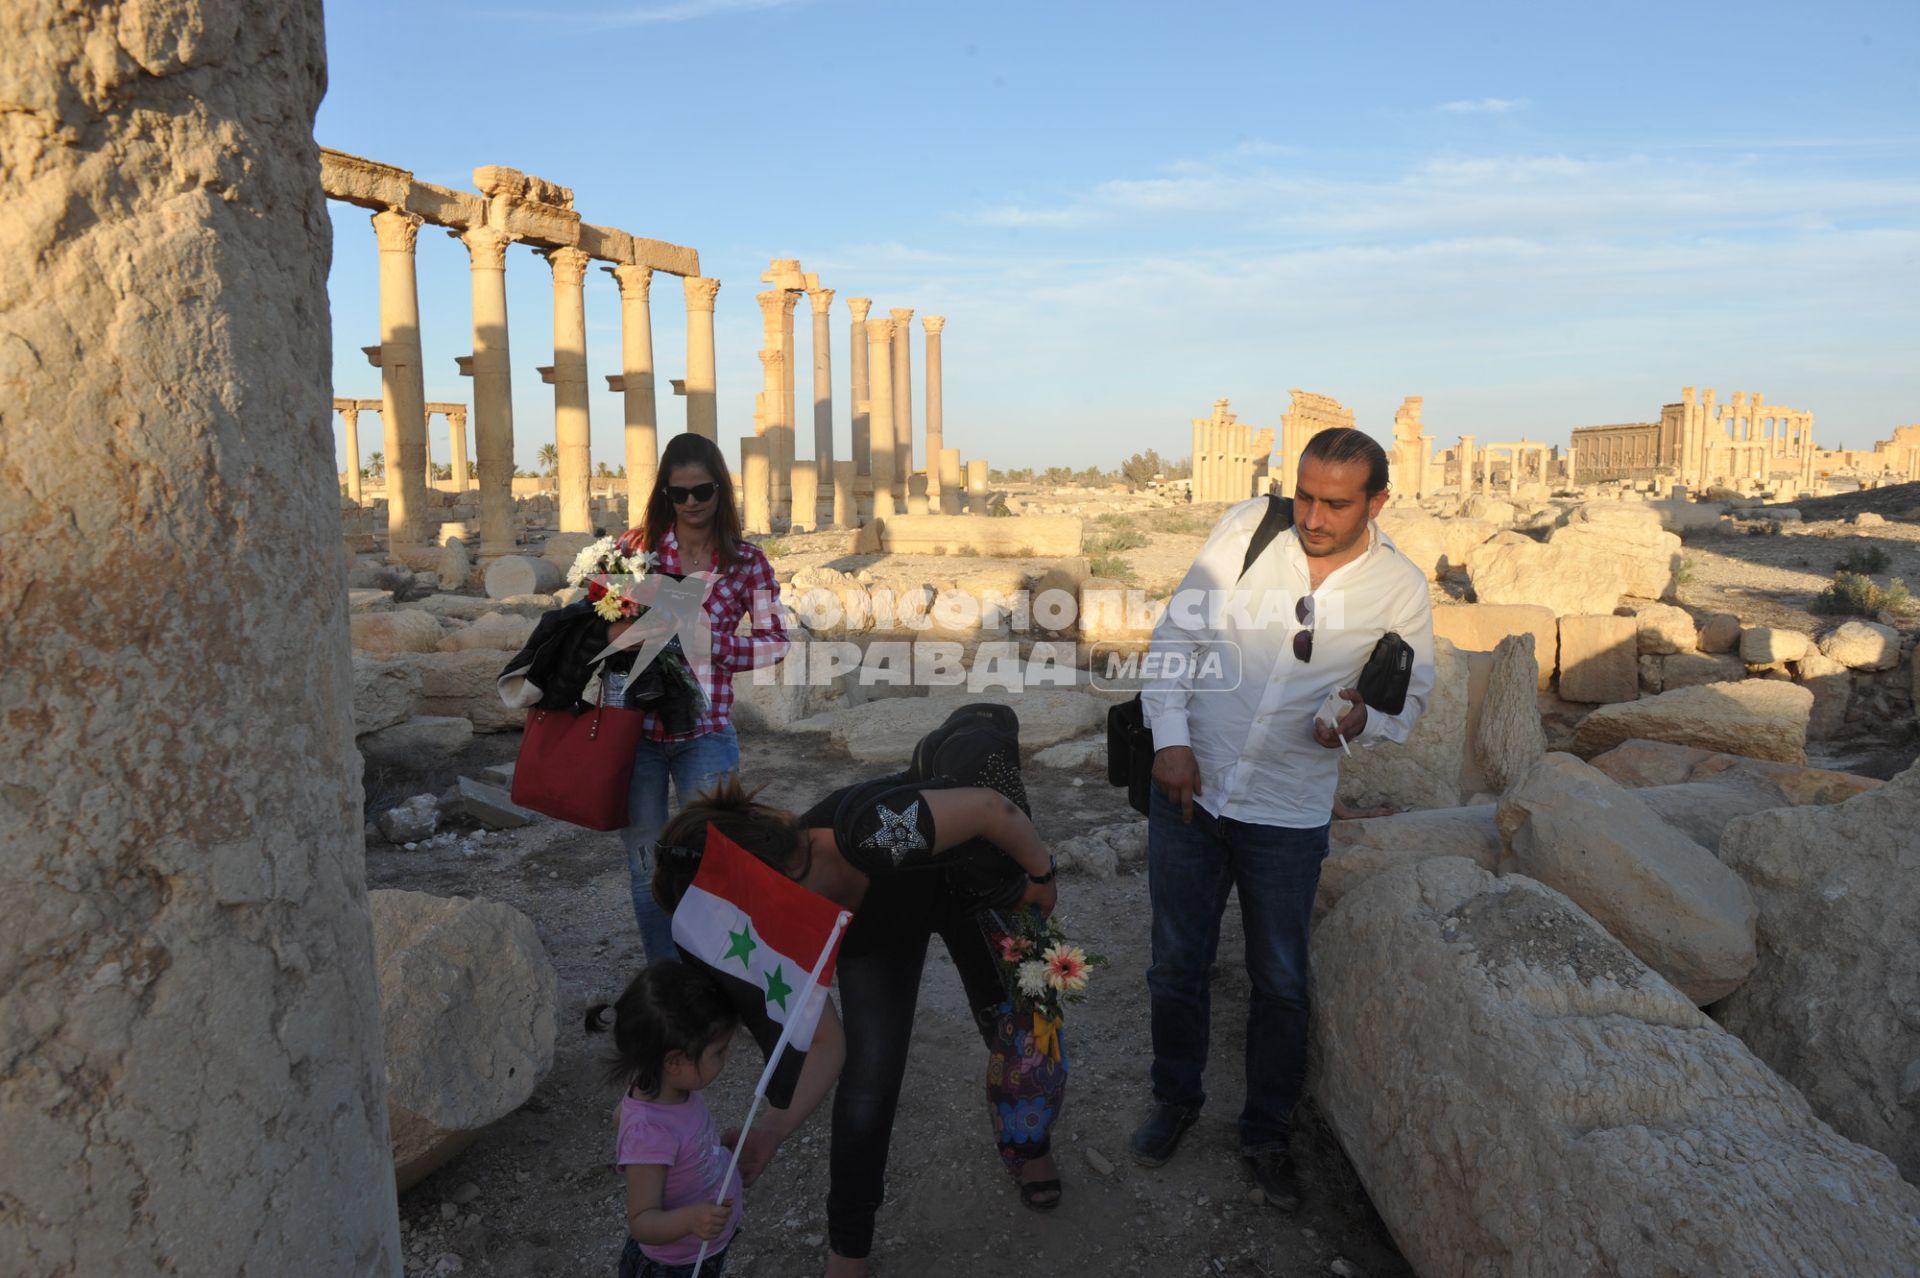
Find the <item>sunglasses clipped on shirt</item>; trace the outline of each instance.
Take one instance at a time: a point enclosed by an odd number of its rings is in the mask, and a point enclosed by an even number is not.
[[[1314,616],[1313,596],[1304,594],[1297,602],[1295,612],[1297,621],[1305,628],[1296,632],[1292,640],[1292,650],[1297,662],[1306,663],[1311,661],[1314,633],[1312,628]]]
[[[684,487],[673,485],[666,485],[664,491],[673,505],[681,505],[690,502],[704,502],[712,499],[717,491],[717,482],[710,481],[690,487]]]

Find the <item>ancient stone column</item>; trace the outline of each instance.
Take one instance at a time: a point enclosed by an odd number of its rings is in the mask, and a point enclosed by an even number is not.
[[[1565,455],[1565,480],[1567,487],[1572,488],[1577,484],[1577,471],[1578,449],[1570,444]]]
[[[989,471],[988,461],[982,459],[971,459],[966,462],[966,485],[970,513],[977,515],[987,515]]]
[[[758,535],[770,534],[772,530],[767,440],[763,437],[743,437],[740,441],[742,486],[744,497],[743,523],[746,532]]]
[[[832,463],[832,521],[835,528],[848,528],[857,525],[857,519],[854,488],[856,476],[855,462],[840,460]]]
[[[1458,453],[1460,469],[1459,494],[1463,500],[1472,494],[1475,450],[1475,436],[1462,434],[1460,438]]]
[[[380,355],[390,551],[416,549],[424,546],[426,522],[424,381],[421,358],[415,248],[421,217],[408,213],[387,209],[371,216],[379,245]]]
[[[422,478],[425,488],[429,494],[437,487],[431,453],[431,420],[435,413],[432,409],[423,409],[423,424],[422,445],[424,460]]]
[[[783,392],[781,407],[781,427],[774,440],[778,450],[772,468],[776,507],[784,512],[791,506],[791,467],[796,454],[797,410],[795,315],[799,294],[783,290],[781,297],[782,323],[781,337]]]
[[[818,484],[818,462],[795,460],[791,471],[792,493],[789,526],[795,532],[817,530]]]
[[[894,475],[897,500],[905,502],[907,478],[914,470],[912,395],[911,388],[911,308],[891,308],[890,313],[893,329],[893,340],[890,348],[893,384]]]
[[[586,356],[583,284],[590,256],[578,248],[567,247],[550,250],[544,254],[551,266],[554,288],[554,355],[553,374],[558,486],[558,513],[561,532],[591,533],[593,526],[590,504],[591,475],[589,399]]]
[[[1192,501],[1196,503],[1211,500],[1206,491],[1207,479],[1206,472],[1207,424],[1205,419],[1191,419],[1191,436],[1190,491]]]
[[[311,124],[326,77],[319,4],[266,0],[239,9],[183,0],[166,8],[9,5],[0,52],[9,144],[3,160],[9,264],[0,273],[0,472],[10,477],[0,514],[4,545],[0,763],[6,922],[0,933],[0,1015],[7,1059],[0,1091],[0,1268],[11,1274],[401,1273],[361,831],[361,802],[330,416],[329,227]]]
[[[469,475],[467,437],[467,422],[468,414],[466,408],[457,408],[448,411],[452,477],[452,491],[463,495],[469,488]]]
[[[965,490],[965,481],[960,452],[958,448],[942,448],[936,460],[941,478],[941,499],[938,512],[944,515],[958,515],[962,513],[962,503]]]
[[[926,443],[925,449],[928,499],[936,513],[940,509],[941,483],[939,460],[943,447],[942,331],[946,320],[941,316],[923,316],[922,323],[925,333],[926,421],[925,429]]]
[[[895,326],[892,320],[869,320],[866,325],[869,354],[870,394],[870,435],[872,446],[872,484],[875,519],[892,518],[895,512],[895,445],[897,437],[894,425],[893,347]]]
[[[637,524],[641,506],[651,489],[658,463],[657,414],[650,311],[651,267],[625,264],[606,269],[619,284],[622,306],[622,381],[625,433],[625,463],[630,521]]]
[[[510,347],[504,269],[505,250],[511,239],[505,232],[489,227],[475,227],[458,236],[469,252],[472,304],[475,455],[478,463],[480,550],[487,557],[510,553],[514,546],[512,476],[514,469]]]
[[[834,455],[830,342],[830,309],[835,294],[833,289],[815,288],[807,292],[812,309],[812,346],[814,381],[814,457],[819,477],[830,477]]]
[[[720,280],[711,278],[689,277],[682,280],[687,306],[688,344],[686,387],[688,430],[718,443],[717,408],[715,395],[714,308]]]
[[[347,457],[346,484],[348,498],[357,504],[361,502],[361,459],[357,420],[359,411],[357,406],[346,406],[338,409],[344,424],[344,444]]]
[[[765,442],[769,475],[770,515],[780,513],[785,495],[776,469],[780,452],[778,442],[782,428],[779,417],[784,389],[785,352],[775,349],[764,349],[757,353],[763,365],[763,389],[758,398],[761,412],[756,418],[756,436]]]
[[[869,348],[866,326],[871,299],[851,296],[847,301],[852,318],[852,330],[850,343],[851,409],[851,447],[857,475],[871,475]]]

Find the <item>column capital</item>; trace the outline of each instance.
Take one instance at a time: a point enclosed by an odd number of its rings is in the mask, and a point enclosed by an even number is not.
[[[604,268],[616,280],[623,300],[646,302],[650,300],[650,286],[654,271],[651,267],[634,264],[623,264]]]
[[[789,290],[779,290],[779,307],[783,315],[791,316],[795,311],[800,293]]]
[[[830,312],[831,307],[835,294],[835,290],[828,288],[814,288],[807,290],[807,295],[815,315],[824,315]]]
[[[357,404],[350,404],[342,405],[336,404],[335,410],[348,422],[357,422],[359,411]]]
[[[889,313],[892,320],[900,324],[909,323],[914,313],[912,308],[892,308]]]
[[[583,286],[586,271],[592,259],[587,252],[576,247],[560,247],[543,252],[551,267],[555,286],[577,288]]]
[[[470,254],[470,268],[476,270],[503,270],[506,249],[515,239],[510,234],[492,226],[476,225],[463,232],[449,231],[450,237],[459,240]]]
[[[415,250],[418,233],[424,219],[419,215],[391,209],[372,214],[371,221],[377,235],[380,251],[412,254]]]
[[[922,316],[922,323],[927,336],[937,336],[942,332],[946,319],[942,316],[930,316]]]
[[[873,300],[865,297],[851,297],[847,299],[847,304],[853,319],[856,323],[865,323]]]
[[[777,313],[778,308],[782,305],[785,294],[779,290],[767,290],[755,294],[755,300],[765,315],[771,315]]]
[[[887,319],[871,319],[863,322],[869,342],[886,343],[892,340],[895,329],[894,321]]]
[[[696,277],[686,277],[682,280],[687,306],[690,311],[713,312],[716,296],[721,286],[721,282],[718,278]]]
[[[456,429],[464,427],[468,416],[468,411],[465,407],[448,410],[447,414],[450,422]]]

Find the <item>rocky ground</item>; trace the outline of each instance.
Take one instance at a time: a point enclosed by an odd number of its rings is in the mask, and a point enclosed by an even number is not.
[[[1124,1144],[1147,1096],[1144,991],[1149,917],[1144,877],[1124,872],[1117,879],[1064,878],[1060,914],[1072,934],[1111,959],[1068,1023],[1074,1073],[1058,1138],[1066,1192],[1062,1208],[1046,1217],[1024,1211],[992,1148],[982,1095],[984,1054],[962,1004],[959,981],[936,944],[929,962],[876,1250],[876,1274],[971,1275],[1013,1266],[1062,1275],[1230,1275],[1253,1278],[1316,1273],[1407,1274],[1343,1154],[1308,1112],[1299,1141],[1307,1203],[1290,1218],[1254,1201],[1237,1159],[1233,1122],[1241,1090],[1241,1045],[1247,993],[1235,911],[1230,906],[1217,977],[1210,1107],[1173,1162],[1155,1171],[1131,1163]],[[613,1090],[599,1076],[604,1040],[585,1037],[579,1015],[588,1003],[613,997],[641,960],[617,837],[543,821],[517,832],[442,834],[410,851],[369,840],[369,885],[501,900],[531,916],[558,971],[563,1008],[553,1069],[524,1108],[484,1133],[464,1155],[402,1197],[408,1274],[577,1275],[609,1272],[622,1240],[621,1185],[611,1166]],[[824,1112],[790,1143],[748,1197],[746,1226],[729,1259],[729,1273],[776,1276],[815,1274],[823,1262],[827,1140]],[[800,806],[826,789],[875,771],[838,758],[823,736],[743,734],[743,771],[776,802]],[[1050,842],[1127,817],[1123,796],[1097,777],[1035,767],[1028,776],[1037,823]],[[518,736],[482,737],[456,766],[431,777],[381,771],[368,776],[370,808],[448,784],[456,773],[511,759]],[[759,1055],[744,1044],[709,1099],[722,1121],[745,1110]]]

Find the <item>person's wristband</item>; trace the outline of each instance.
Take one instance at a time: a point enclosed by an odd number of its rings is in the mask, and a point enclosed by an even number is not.
[[[1030,883],[1037,885],[1045,885],[1053,882],[1057,875],[1057,864],[1055,858],[1050,855],[1048,859],[1048,867],[1046,873],[1039,875],[1028,873],[1027,877]]]

